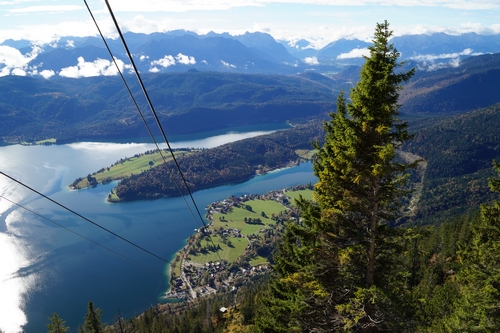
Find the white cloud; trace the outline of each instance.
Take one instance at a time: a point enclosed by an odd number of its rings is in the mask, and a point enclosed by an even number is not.
[[[271,3],[280,4],[293,4],[320,5],[336,7],[351,6],[359,7],[369,5],[408,7],[418,6],[419,7],[442,7],[446,8],[470,10],[499,9],[500,3],[495,0],[484,0],[480,1],[474,0],[407,0],[403,1],[399,0],[303,0],[234,0],[230,1],[224,0],[214,0],[210,1],[194,0],[189,1],[181,0],[175,0],[166,2],[161,0],[151,0],[141,3],[141,11],[146,12],[181,12],[197,10],[227,10],[238,7],[262,7]],[[116,0],[111,0],[113,11],[132,12],[137,12],[136,2],[132,1]]]
[[[337,59],[342,59],[357,58],[361,58],[364,56],[369,56],[370,54],[370,52],[368,48],[356,48],[346,53],[343,53],[337,56]]]
[[[312,56],[314,57],[307,57],[303,59],[303,62],[309,65],[319,65],[319,64],[318,60],[316,56]]]
[[[14,5],[29,2],[38,2],[41,0],[12,0],[10,1],[0,1],[0,5]]]
[[[236,68],[236,66],[232,64],[226,62],[222,60],[220,60],[222,64],[226,67],[231,68]]]
[[[145,61],[143,60],[149,59],[149,56],[141,55],[140,57],[140,61]]]
[[[43,78],[48,79],[56,74],[55,73],[53,70],[43,70],[39,73]]]
[[[77,10],[81,10],[85,9],[85,7],[76,5],[46,5],[42,6],[32,6],[20,8],[9,9],[8,12],[13,13],[23,13],[44,12],[63,12]]]
[[[447,62],[435,62],[437,63],[432,62],[428,63],[429,62],[424,62],[420,65],[418,66],[420,70],[433,71],[438,70],[444,68],[448,68],[452,67],[454,68],[459,67],[460,63],[460,59],[456,58],[451,60]]]
[[[181,64],[188,65],[192,65],[196,64],[196,61],[194,57],[181,54],[180,52],[176,57],[177,62]]]
[[[415,60],[419,62],[418,66],[422,70],[432,71],[444,68],[454,67],[455,68],[460,66],[460,56],[474,56],[483,54],[484,53],[475,52],[474,53],[472,49],[468,48],[463,51],[455,53],[434,55],[430,54],[412,57],[409,59]],[[448,61],[442,61],[446,59]]]
[[[66,45],[67,48],[73,48],[75,47],[74,42],[73,40],[67,40]]]
[[[208,65],[208,62],[205,60],[200,61],[206,65]]]
[[[195,0],[188,1],[184,0],[175,0],[166,2],[162,0],[151,0],[141,3],[141,12],[183,12],[197,10],[228,10],[232,8],[239,7],[263,6],[269,2],[262,2],[259,0],[235,0],[231,1],[223,0],[213,0],[209,1]],[[137,3],[133,1],[114,0],[116,1],[110,1],[112,9],[116,12],[137,12]]]
[[[42,52],[42,48],[36,45],[32,46],[32,51],[24,55],[18,50],[14,48],[4,45],[0,45],[0,65],[1,69],[0,76],[3,76],[11,74],[25,76],[29,67],[29,63],[38,56],[38,54]]]
[[[32,41],[36,44],[42,45],[50,43],[64,36],[80,37],[95,36],[96,34],[96,29],[94,24],[88,20],[83,21],[66,21],[55,24],[47,23],[46,24],[40,23],[35,26],[31,25],[18,25],[18,26],[0,30],[0,40],[10,39],[19,40],[24,39]],[[112,23],[108,24],[102,24],[101,28],[106,36],[114,37]]]
[[[450,62],[449,63],[451,67],[459,67],[460,65],[460,59],[458,58],[457,58],[450,60]]]
[[[72,78],[88,77],[99,76],[110,76],[117,75],[118,71],[114,63],[108,60],[99,58],[92,62],[86,62],[83,57],[78,57],[78,64],[75,66],[63,67],[59,73],[60,76]],[[118,66],[123,73],[123,69],[129,69],[132,67],[129,65],[124,65],[123,61],[115,58]]]
[[[495,19],[500,9],[500,1],[496,0],[296,0],[215,0],[211,1],[191,0],[150,0],[142,1],[140,5],[130,0],[109,0],[113,9],[117,13],[123,32],[130,31],[141,33],[163,32],[178,29],[185,29],[201,33],[205,33],[211,30],[218,32],[228,32],[233,35],[256,31],[268,32],[276,39],[290,40],[303,38],[312,42],[311,48],[320,48],[333,41],[342,38],[367,40],[371,38],[376,17],[387,18],[391,23],[396,35],[441,32],[455,35],[468,32],[483,34],[500,33],[500,26]],[[0,25],[0,42],[6,39],[27,39],[46,43],[60,36],[96,36],[96,29],[83,6],[76,2],[46,1],[0,0],[3,16]],[[95,0],[91,6],[105,35],[116,38],[113,25],[101,0]],[[297,8],[303,10],[292,20],[288,19],[294,15]],[[61,10],[62,15],[47,15]],[[69,3],[62,6],[53,6],[58,3]],[[485,9],[490,10],[487,15],[483,14]],[[457,10],[464,12],[462,17],[456,17],[461,14]],[[40,4],[55,4],[51,5],[34,6]],[[233,11],[228,16],[227,10]],[[414,17],[406,19],[405,15]],[[270,16],[275,11],[277,15]]]
[[[158,59],[151,62],[151,66],[157,66],[155,65],[161,66],[167,68],[167,67],[175,65],[176,62],[173,56],[169,55],[167,55],[163,57],[165,58]]]
[[[0,77],[1,77],[5,76],[10,75],[10,69],[6,67],[4,67],[0,69]]]
[[[481,55],[482,53],[477,52],[473,52],[473,50],[469,48],[465,49],[461,52],[445,54],[440,54],[436,55],[430,54],[419,55],[417,56],[409,57],[409,59],[419,61],[432,61],[440,59],[445,59],[456,58],[460,56],[472,56]]]
[[[151,62],[151,66],[154,66],[148,71],[153,72],[157,72],[160,70],[155,66],[160,66],[166,68],[171,67],[169,66],[174,66],[177,64],[188,65],[192,65],[196,64],[196,61],[194,57],[190,56],[184,55],[180,52],[175,58],[171,55],[167,55],[160,59]],[[142,61],[142,56],[141,59]]]
[[[15,68],[11,71],[11,75],[22,76],[26,76],[27,74],[25,70],[20,68]]]
[[[153,20],[145,18],[143,15],[137,15],[132,18],[119,23],[123,32],[131,31],[135,32],[148,34],[152,33],[157,32],[167,31],[169,27],[170,22],[167,20]]]

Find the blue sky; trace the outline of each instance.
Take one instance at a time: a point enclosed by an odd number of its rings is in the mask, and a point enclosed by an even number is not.
[[[138,1],[124,0],[109,0],[110,4],[114,11],[123,30],[147,33],[180,29],[192,30],[198,33],[206,33],[211,31],[241,34],[247,31],[258,31],[267,32],[277,39],[295,40],[303,38],[313,41],[318,48],[340,38],[352,38],[369,39],[376,23],[387,19],[396,35],[441,32],[456,34],[468,32],[476,32],[482,34],[500,33],[500,1],[440,0],[287,0],[144,0]],[[68,35],[77,36],[97,35],[96,29],[91,21],[83,0],[0,0],[0,42],[6,39],[27,39],[45,42]],[[109,16],[102,0],[87,0],[104,30],[110,37],[114,34]]]

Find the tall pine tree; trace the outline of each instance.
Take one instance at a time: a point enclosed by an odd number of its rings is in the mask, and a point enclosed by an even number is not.
[[[403,187],[407,179],[405,171],[409,165],[396,161],[396,150],[401,143],[409,138],[407,124],[398,119],[398,98],[402,83],[410,79],[415,71],[397,72],[399,52],[389,42],[392,33],[386,20],[383,24],[377,24],[370,52],[360,74],[360,80],[350,93],[350,103],[346,103],[343,93],[338,97],[337,111],[325,125],[325,140],[323,146],[316,142],[315,147],[318,151],[313,167],[318,180],[314,190],[314,203],[299,199],[299,205],[302,211],[302,221],[288,225],[276,259],[277,277],[271,285],[269,297],[263,300],[264,306],[257,320],[257,325],[261,332],[328,332],[340,330],[368,332],[378,330],[396,329],[402,330],[405,324],[401,317],[404,288],[404,280],[394,268],[400,247],[399,230],[387,228],[387,223],[397,217],[400,199],[404,192]]]

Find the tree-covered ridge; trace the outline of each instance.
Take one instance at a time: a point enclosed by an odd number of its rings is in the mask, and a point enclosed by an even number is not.
[[[401,94],[400,102],[402,105],[401,112],[410,113],[450,115],[467,112],[488,106],[500,102],[500,53],[486,54],[480,56],[468,58],[460,62],[459,67],[445,68],[432,71],[418,71],[414,79],[406,85]]]
[[[201,132],[243,125],[278,123],[293,119],[323,114],[331,110],[331,87],[299,76],[256,75],[209,72],[186,72],[165,74],[144,74],[143,80],[164,128],[169,135]],[[48,80],[26,77],[9,76],[0,78],[0,140],[15,143],[22,141],[31,142],[49,138],[56,138],[58,143],[72,142],[82,140],[113,139],[147,135],[143,122],[121,80],[115,77]],[[153,119],[140,96],[140,89],[132,78],[127,76],[131,90],[135,93],[146,119]]]
[[[416,123],[409,129],[416,136],[404,145],[403,149],[422,157],[427,163],[422,192],[417,211],[416,219],[430,223],[435,222],[444,217],[462,213],[471,207],[476,207],[481,203],[491,200],[493,196],[488,188],[487,179],[492,176],[491,161],[500,158],[500,134],[497,127],[500,122],[500,104],[496,104],[487,108],[474,111],[466,114],[443,118],[435,118],[423,121],[423,126]]]
[[[179,158],[179,165],[189,186],[191,191],[194,191],[218,185],[245,181],[255,176],[257,172],[262,172],[291,165],[298,162],[300,158],[296,153],[296,149],[308,149],[311,140],[319,140],[322,136],[322,130],[319,122],[310,122],[312,123],[297,126],[292,129],[280,131],[267,135],[234,142]],[[120,200],[126,201],[131,200],[157,198],[163,196],[176,196],[180,194],[176,184],[180,184],[183,191],[182,180],[176,170],[172,161],[166,165],[162,165],[125,179],[119,183],[114,192]],[[175,177],[176,183],[171,178]]]

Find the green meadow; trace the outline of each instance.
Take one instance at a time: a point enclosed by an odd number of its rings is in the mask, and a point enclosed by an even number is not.
[[[286,209],[284,206],[277,202],[272,200],[249,200],[250,201],[243,203],[252,207],[252,212],[244,208],[233,207],[232,211],[227,214],[221,214],[217,213],[213,215],[214,221],[213,228],[235,228],[239,229],[242,235],[256,234],[261,229],[266,228],[266,226],[275,224],[275,221],[271,219],[272,213],[276,214]],[[255,219],[260,218],[263,224],[249,224],[244,222],[244,217]],[[263,211],[265,213],[266,217],[261,216]]]
[[[233,207],[232,211],[226,214],[221,214],[217,213],[213,215],[214,222],[210,229],[212,230],[221,228],[225,229],[230,228],[239,228],[242,238],[230,236],[226,238],[231,242],[231,247],[224,243],[220,236],[211,234],[213,243],[204,239],[201,243],[202,248],[211,245],[220,246],[222,250],[215,252],[210,251],[206,253],[199,252],[195,255],[189,255],[190,260],[195,263],[204,264],[210,261],[220,261],[219,257],[226,260],[231,263],[237,260],[244,252],[248,244],[248,240],[243,236],[254,234],[258,234],[259,230],[268,228],[270,225],[274,225],[275,221],[271,219],[272,213],[277,214],[286,209],[282,204],[272,200],[250,200],[244,203],[244,204],[252,207],[252,212],[244,208]],[[251,259],[251,265],[259,265],[267,262],[266,258],[258,256]],[[249,224],[244,222],[244,217],[253,219],[260,218],[263,224]],[[262,211],[267,216],[263,218]]]
[[[304,199],[309,200],[313,200],[313,195],[312,197],[313,191],[309,189],[304,189],[306,190],[291,191],[287,191],[286,194],[287,196],[291,197],[291,204],[295,206],[295,200],[300,198],[298,197],[302,196]]]
[[[154,152],[156,153],[142,155],[138,157],[133,157],[125,159],[121,162],[119,162],[112,166],[103,169],[92,175],[98,183],[126,178],[131,176],[133,174],[138,174],[149,169],[157,166],[163,163],[163,159],[159,152]],[[84,177],[76,186],[80,188],[85,188],[89,186],[89,183],[86,177]],[[179,151],[174,153],[177,159],[193,152]],[[170,153],[163,151],[162,153],[168,163],[172,159]]]
[[[297,155],[305,159],[309,160],[313,158],[313,157],[317,152],[317,150],[316,149],[312,150],[299,149],[295,151]]]
[[[214,262],[222,260],[220,259],[226,260],[230,263],[235,262],[237,258],[243,254],[246,248],[249,244],[247,239],[243,237],[239,238],[233,237],[226,237],[231,243],[230,247],[222,241],[221,237],[212,234],[211,239],[213,242],[205,240],[201,241],[201,246],[206,247],[210,245],[220,246],[222,250],[215,252],[209,251],[206,253],[202,253],[198,252],[195,256],[191,254],[188,256],[191,261],[196,263],[203,264],[207,263],[211,261]]]

